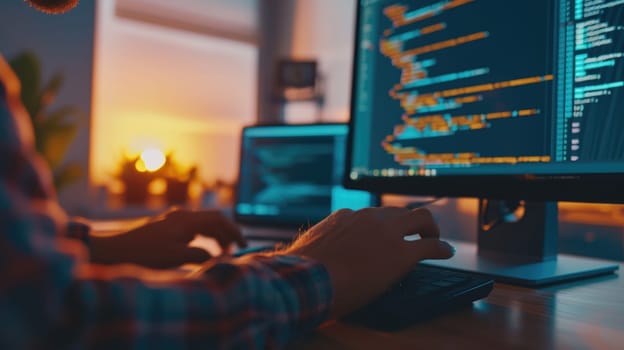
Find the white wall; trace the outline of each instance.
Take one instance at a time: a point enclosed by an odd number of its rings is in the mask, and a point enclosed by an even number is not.
[[[148,145],[158,145],[166,151],[174,150],[176,159],[184,165],[199,164],[201,178],[209,182],[219,179],[234,180],[238,161],[238,137],[241,126],[255,121],[256,107],[257,46],[236,42],[115,17],[115,0],[99,0],[98,5],[94,77],[94,108],[90,163],[91,179],[94,184],[104,184],[109,180],[125,150],[136,151]],[[237,6],[252,6],[256,1],[242,0],[231,2],[222,0],[209,2],[224,4],[225,11],[217,12],[225,22],[231,12],[235,23],[240,12],[235,10]],[[174,3],[190,5],[200,0],[186,0]]]
[[[293,0],[295,4],[294,26],[292,35],[291,50],[291,55],[296,58],[314,58],[319,60],[319,69],[325,78],[326,94],[326,100],[322,118],[326,121],[344,121],[348,120],[350,98],[355,17],[355,0]],[[286,120],[293,121],[315,118],[315,107],[311,104],[291,104],[286,109]]]

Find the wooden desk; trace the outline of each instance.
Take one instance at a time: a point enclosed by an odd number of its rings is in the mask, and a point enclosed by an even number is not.
[[[290,348],[295,349],[377,349],[385,350],[402,349],[591,349],[624,349],[624,278],[614,275],[578,282],[539,289],[526,289],[498,283],[488,298],[475,303],[472,308],[446,315],[398,332],[382,332],[337,322],[324,325],[314,334],[293,343]],[[621,265],[619,274],[624,270]]]

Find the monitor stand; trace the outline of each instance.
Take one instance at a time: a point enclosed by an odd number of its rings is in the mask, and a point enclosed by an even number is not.
[[[613,273],[618,269],[618,264],[595,259],[559,254],[557,246],[558,234],[558,214],[556,202],[535,203],[520,201],[500,201],[481,199],[479,203],[478,234],[478,244],[451,242],[457,249],[456,255],[448,260],[426,260],[424,264],[451,269],[476,273],[493,278],[497,281],[517,285],[534,287]]]

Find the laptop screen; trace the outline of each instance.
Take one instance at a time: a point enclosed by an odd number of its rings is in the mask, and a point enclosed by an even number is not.
[[[254,126],[243,130],[235,215],[238,222],[275,226],[292,226],[311,225],[321,220],[332,212],[341,208],[360,209],[378,204],[375,196],[367,192],[348,190],[342,187],[343,172],[345,167],[347,124],[311,124],[305,125]]]

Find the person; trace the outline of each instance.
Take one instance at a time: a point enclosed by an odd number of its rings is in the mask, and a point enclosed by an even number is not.
[[[397,281],[422,259],[444,259],[453,256],[453,247],[439,239],[439,231],[429,211],[387,207],[337,211],[304,233],[291,245],[277,251],[234,258],[226,255],[212,257],[187,244],[198,233],[216,239],[224,249],[233,243],[245,244],[238,228],[217,211],[172,211],[124,234],[107,238],[88,235],[75,240],[66,215],[56,200],[49,170],[35,150],[32,124],[20,100],[20,84],[0,54],[0,311],[0,349],[83,347],[121,348],[279,348],[301,333],[313,330],[326,320],[338,318],[364,305]],[[26,0],[33,6],[50,13],[63,12],[76,5],[77,0]],[[190,275],[172,267],[191,261],[206,261],[200,274]],[[419,232],[423,239],[407,242],[403,236]]]

